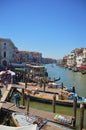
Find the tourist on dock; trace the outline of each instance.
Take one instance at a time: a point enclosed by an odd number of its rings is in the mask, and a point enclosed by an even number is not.
[[[0,90],[0,101],[1,103],[2,93],[1,88]]]
[[[16,106],[20,106],[20,96],[18,92],[16,91],[14,95],[14,103]]]

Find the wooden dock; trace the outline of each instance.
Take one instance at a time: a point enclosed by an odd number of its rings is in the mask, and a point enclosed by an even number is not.
[[[54,120],[54,117],[56,113],[48,112],[42,110],[38,110],[33,108],[29,108],[29,112],[32,116],[33,115],[46,119],[51,122],[56,123],[58,122]],[[5,102],[4,102],[2,106],[2,108],[4,111],[17,112],[18,112],[22,113],[27,114],[27,109],[26,108],[22,108],[16,107],[13,103]],[[46,124],[47,129],[42,128],[44,129],[42,130],[50,130],[51,128],[55,128],[55,129],[58,127],[52,126],[47,125],[49,126],[47,126]],[[58,128],[58,130],[64,130],[62,128]],[[70,128],[72,128],[71,126]],[[60,124],[60,123],[59,122],[59,124]],[[68,127],[68,126],[67,125],[67,127]]]
[[[11,89],[14,85],[10,85],[12,84],[8,85],[8,87],[6,90],[5,86],[1,89],[3,94],[3,96],[0,103],[0,109],[7,111],[14,112],[18,112],[27,114],[27,108],[17,107],[16,108],[15,104],[8,102],[6,102],[6,99]],[[58,125],[58,122],[54,120],[54,115],[55,117],[56,113],[44,111],[42,110],[38,110],[33,108],[29,108],[29,113],[33,115],[35,115],[48,120],[49,121],[54,122],[52,123],[57,123]],[[57,130],[57,126],[54,126],[50,125],[52,126],[47,125],[42,129],[45,130],[53,130],[51,129]],[[15,85],[16,88],[20,88],[24,89],[24,88],[17,85]],[[63,125],[69,127],[69,128],[73,128],[70,124],[69,126],[64,124]],[[65,130],[63,128],[59,128],[58,126],[58,130]],[[59,123],[60,124],[62,125],[63,124]]]
[[[1,88],[2,94],[3,95],[1,99],[0,106],[0,110],[2,107],[2,106],[6,99],[11,89],[12,85],[10,84],[6,90],[6,87],[4,86]]]

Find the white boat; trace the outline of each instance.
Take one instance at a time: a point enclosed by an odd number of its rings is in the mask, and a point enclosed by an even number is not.
[[[0,125],[0,130],[38,130],[37,127],[36,123],[35,125],[24,126],[20,127],[14,127],[2,125]]]
[[[31,124],[34,128],[35,123],[37,125],[36,129],[33,130],[37,130],[40,129],[43,125],[47,123],[47,120],[42,119],[36,116],[35,116],[28,114],[28,115],[21,113],[17,112],[13,112],[12,114],[12,118],[14,123],[17,127],[27,126],[31,126]]]

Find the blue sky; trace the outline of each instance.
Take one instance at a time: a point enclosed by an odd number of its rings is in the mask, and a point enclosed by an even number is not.
[[[86,0],[0,0],[0,37],[3,38],[10,38],[14,43],[19,50],[33,51],[40,52],[42,53],[43,57],[47,57],[59,59],[68,54],[75,48],[79,48],[83,47],[86,48]]]

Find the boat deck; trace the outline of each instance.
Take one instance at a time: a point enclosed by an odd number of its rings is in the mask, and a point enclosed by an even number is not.
[[[45,93],[41,92],[39,92],[39,93],[34,95],[32,94],[29,95],[32,96],[43,99],[49,100],[53,100],[53,96],[54,94]],[[58,94],[57,96],[56,94],[56,100],[60,99],[59,98]]]

